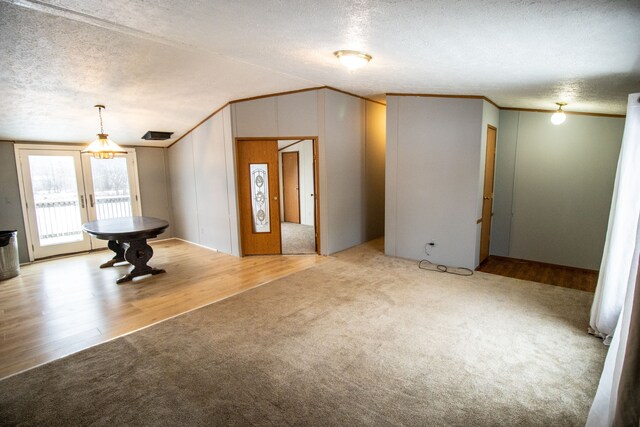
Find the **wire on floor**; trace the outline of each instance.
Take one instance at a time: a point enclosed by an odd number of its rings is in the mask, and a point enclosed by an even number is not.
[[[435,264],[428,260],[424,259],[418,262],[418,267],[421,269],[430,271],[434,271],[456,275],[463,276],[473,276],[473,270],[463,267],[452,267],[441,264]],[[423,263],[426,263],[426,267],[423,266]]]

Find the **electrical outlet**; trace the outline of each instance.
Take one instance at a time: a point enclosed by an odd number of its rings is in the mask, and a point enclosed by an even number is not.
[[[431,255],[430,251],[435,248],[436,244],[434,241],[431,241],[425,244],[425,252],[427,256],[429,256]]]
[[[436,246],[436,242],[435,242],[432,240],[424,244],[424,253],[428,254],[427,255],[427,256],[431,256],[431,250],[433,250]]]

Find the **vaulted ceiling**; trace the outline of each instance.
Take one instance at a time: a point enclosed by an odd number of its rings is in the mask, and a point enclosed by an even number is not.
[[[375,0],[219,1],[195,0],[1,0],[0,7],[0,139],[63,142],[88,142],[99,129],[94,103],[106,104],[105,129],[118,144],[138,144],[146,130],[174,131],[174,139],[153,145],[167,145],[217,108],[234,99],[303,88],[326,85],[383,101],[385,92],[485,95],[503,107],[552,109],[556,101],[568,102],[568,111],[624,114],[627,93],[640,91],[640,0],[486,0]],[[336,49],[359,49],[374,56],[370,64],[354,73],[347,72],[332,55]]]

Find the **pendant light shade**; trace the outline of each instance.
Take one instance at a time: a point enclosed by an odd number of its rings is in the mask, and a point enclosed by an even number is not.
[[[101,111],[106,107],[103,105],[94,105],[98,109],[100,121],[100,133],[96,135],[99,137],[86,147],[81,153],[90,153],[95,159],[113,159],[116,154],[122,154],[127,152],[127,151],[108,138],[108,134],[104,134]]]
[[[555,125],[559,125],[565,122],[566,118],[566,115],[562,109],[563,106],[567,105],[566,103],[560,102],[555,103],[559,106],[558,110],[553,114],[551,118],[551,122]]]

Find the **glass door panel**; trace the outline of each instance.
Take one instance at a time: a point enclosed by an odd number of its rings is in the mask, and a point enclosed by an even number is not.
[[[90,241],[81,228],[82,224],[87,221],[87,215],[79,154],[74,152],[39,150],[23,150],[21,154],[23,180],[25,187],[30,232],[35,259],[66,253],[90,250]]]
[[[89,194],[95,209],[95,219],[101,219],[114,218],[132,216],[131,194],[128,174],[127,161],[126,157],[117,157],[113,159],[104,160],[90,157],[90,165],[93,181],[93,194]]]
[[[96,159],[89,155],[83,155],[82,159],[85,179],[85,187],[88,199],[88,208],[89,220],[116,218],[140,215],[140,206],[137,194],[137,175],[135,171],[135,153],[129,153],[124,155],[117,155],[112,159]],[[106,247],[109,242],[91,237],[92,249]]]

